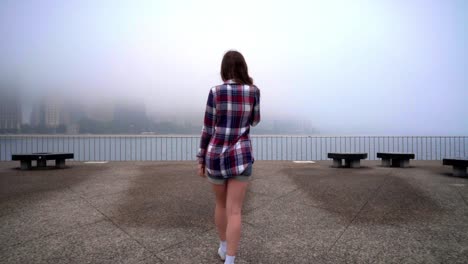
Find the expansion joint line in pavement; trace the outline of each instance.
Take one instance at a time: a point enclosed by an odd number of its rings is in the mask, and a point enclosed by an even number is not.
[[[179,245],[185,242],[190,241],[197,237],[196,235],[192,235],[189,239],[185,239],[175,243],[175,244],[170,245],[160,250],[158,253],[162,253],[163,252]],[[199,236],[200,236],[209,232],[213,230],[216,231],[216,228],[210,228],[200,233]]]
[[[266,206],[268,206],[274,202],[298,190],[300,188],[295,188],[295,189],[277,197],[272,199],[267,205],[261,205],[254,208],[249,209],[251,210],[246,210],[244,214],[243,212],[243,215],[251,212],[260,208],[262,208]],[[255,225],[248,223],[252,226],[254,226]]]
[[[176,243],[168,246],[160,250],[159,253],[163,252],[179,245],[185,242],[187,242],[187,240],[186,240],[182,240],[182,241]],[[216,227],[211,227],[200,233],[202,234],[199,235],[202,235],[214,230],[214,231],[218,232],[216,231]],[[246,224],[252,227],[256,227],[254,225],[244,220],[242,220],[242,224]],[[191,240],[195,238],[197,236],[192,236],[192,237],[188,239],[189,240]],[[255,208],[248,211],[246,212],[249,212],[255,209],[257,209]],[[260,207],[256,207],[258,208]]]
[[[465,205],[467,205],[468,207],[468,202],[466,201],[464,197],[461,193],[459,189],[457,187],[457,192],[460,196],[463,201],[464,201]]]
[[[327,252],[327,255],[331,250],[341,238],[343,235],[347,230],[351,224],[352,224],[369,202],[374,196],[388,180],[387,177],[391,175],[392,173],[392,171],[389,172],[389,173],[385,175],[385,179],[383,181],[372,193],[367,200],[362,206],[345,228],[334,242],[329,248]]]
[[[118,225],[108,216],[105,214],[91,203],[84,197],[80,195],[81,194],[75,192],[68,186],[67,188],[71,191],[77,195],[82,199],[89,205],[97,211],[104,216],[104,218],[114,225],[114,226],[128,236],[133,240],[139,245],[146,250],[151,253],[151,255],[163,263],[165,262],[157,256],[153,251],[148,248],[143,244],[135,238],[132,236]]]
[[[67,231],[65,230],[61,230],[59,231],[53,232],[40,236],[30,239],[20,242],[19,242],[15,244],[7,245],[6,248],[11,248],[20,246],[40,239],[44,239],[58,234],[64,233]],[[79,224],[75,225],[69,229],[73,229],[80,228],[95,224],[105,221],[104,218],[103,220],[99,220],[94,222],[83,224]]]

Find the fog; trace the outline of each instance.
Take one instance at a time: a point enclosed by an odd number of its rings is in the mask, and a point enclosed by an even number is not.
[[[80,102],[88,108],[117,101],[143,102],[149,115],[176,119],[190,116],[201,121],[209,88],[221,82],[219,74],[221,60],[225,51],[235,49],[244,54],[254,81],[261,91],[262,120],[308,120],[319,134],[449,135],[468,135],[468,74],[468,1],[455,1],[333,0],[299,1],[168,1],[88,1],[80,0],[56,1],[44,0],[40,1],[2,0],[0,4],[0,85],[8,85],[20,90],[23,103],[23,117],[26,121],[34,103],[40,98],[54,96],[65,102]]]

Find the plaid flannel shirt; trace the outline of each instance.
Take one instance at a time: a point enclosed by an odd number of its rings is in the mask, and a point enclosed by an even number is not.
[[[240,85],[231,80],[223,84],[210,89],[207,102],[201,138],[199,151],[197,155],[199,163],[205,165],[206,170],[211,177],[224,178],[228,178],[232,176],[240,175],[254,160],[252,152],[252,146],[249,135],[250,130],[250,126],[256,126],[260,121],[260,91],[255,85]]]

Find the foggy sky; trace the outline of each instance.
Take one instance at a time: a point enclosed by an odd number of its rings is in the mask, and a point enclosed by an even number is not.
[[[226,50],[235,49],[244,54],[255,82],[261,90],[262,119],[268,120],[293,118],[311,120],[320,133],[335,134],[436,135],[468,135],[468,76],[468,1],[435,1],[422,0],[406,1],[386,0],[246,1],[129,1],[44,0],[40,1],[5,0],[0,2],[0,80],[13,81],[32,102],[35,97],[52,93],[71,99],[92,102],[128,99],[144,101],[149,112],[164,115],[200,115],[201,122],[209,87],[221,83],[219,75],[221,58]]]

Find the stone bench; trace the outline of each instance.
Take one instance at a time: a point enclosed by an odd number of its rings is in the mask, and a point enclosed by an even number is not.
[[[343,158],[345,160],[345,164],[344,167],[357,168],[361,167],[360,166],[360,160],[362,159],[366,159],[368,155],[367,153],[328,153],[328,158],[333,159],[333,163],[332,167],[337,168],[343,167],[342,162]]]
[[[409,163],[410,159],[414,159],[415,158],[415,154],[411,153],[383,153],[379,152],[378,154],[377,152],[377,158],[381,158],[382,160],[382,166],[386,167],[390,167],[390,166],[406,168],[409,167]]]
[[[467,177],[468,157],[463,157],[465,158],[444,158],[443,161],[443,165],[449,165],[453,166],[453,174],[454,176],[463,177]]]
[[[47,160],[55,160],[55,164],[57,168],[65,168],[65,159],[74,159],[74,153],[31,153],[29,154],[12,154],[12,161],[20,161],[21,170],[31,169],[33,160],[37,161],[37,167],[47,167]]]

